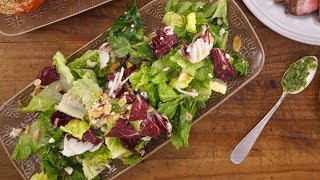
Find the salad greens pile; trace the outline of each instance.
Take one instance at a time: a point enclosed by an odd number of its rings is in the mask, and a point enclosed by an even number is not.
[[[106,42],[98,49],[90,50],[81,56],[68,63],[63,54],[58,52],[54,55],[52,66],[46,67],[41,70],[34,82],[35,88],[30,103],[21,111],[32,112],[41,112],[40,116],[35,122],[23,129],[13,129],[10,135],[14,137],[19,136],[19,140],[12,155],[13,160],[25,160],[34,155],[39,158],[42,171],[30,178],[34,180],[57,179],[100,179],[99,174],[104,170],[111,172],[116,170],[112,165],[112,159],[121,159],[124,164],[135,164],[141,161],[149,142],[156,141],[160,138],[170,138],[172,143],[177,149],[190,146],[188,141],[192,122],[197,110],[205,106],[213,91],[224,94],[227,90],[227,82],[239,76],[246,76],[248,69],[248,62],[236,52],[232,56],[224,52],[228,37],[227,0],[218,0],[214,3],[194,2],[175,0],[169,0],[165,8],[165,14],[163,20],[164,26],[146,37],[137,6],[133,5],[113,23]]]

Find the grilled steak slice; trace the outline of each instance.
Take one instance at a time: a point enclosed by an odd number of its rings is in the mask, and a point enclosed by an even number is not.
[[[286,13],[289,13],[298,16],[309,14],[319,9],[319,0],[275,0],[275,2],[284,3],[286,6]]]

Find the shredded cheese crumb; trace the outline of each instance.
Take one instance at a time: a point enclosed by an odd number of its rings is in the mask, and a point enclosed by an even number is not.
[[[64,169],[67,173],[67,174],[71,175],[73,171],[73,168],[69,166],[65,167]]]
[[[55,141],[55,139],[54,138],[50,138],[48,142],[50,143],[54,143]]]

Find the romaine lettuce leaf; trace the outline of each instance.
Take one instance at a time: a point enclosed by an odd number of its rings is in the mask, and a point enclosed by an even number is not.
[[[52,83],[35,95],[33,97],[27,107],[22,108],[22,111],[28,111],[26,112],[37,111],[45,111],[53,107],[53,105],[57,104],[62,98],[62,94],[58,91],[56,87],[58,86],[62,86],[60,85],[60,81],[56,81]]]
[[[160,85],[159,83],[158,89],[159,97],[162,102],[165,102],[173,100],[179,97],[177,93],[170,87],[165,83],[161,83]]]
[[[147,84],[148,84],[148,83],[151,79],[150,75],[149,70],[150,69],[148,65],[142,65],[138,71],[132,74],[129,80],[132,85],[133,89],[138,89],[143,86]]]
[[[202,67],[205,64],[203,63],[205,62],[201,61],[197,63],[192,63],[190,62],[186,59],[185,59],[178,51],[175,55],[170,58],[170,60],[177,63],[182,69],[182,71],[187,73],[192,76],[196,76],[195,75],[198,69]]]
[[[75,119],[73,120],[72,120],[65,126],[61,126],[60,128],[65,132],[66,132],[79,139],[82,139],[83,134],[88,130],[90,129],[90,128],[89,124],[82,120],[83,121]]]
[[[42,171],[41,173],[37,173],[32,176],[30,180],[48,180],[48,178],[46,174]]]
[[[96,63],[96,66],[99,66],[98,60],[99,62],[99,57],[98,50],[88,50],[87,52],[80,57],[67,64],[67,66],[71,69],[91,69],[90,65],[89,67],[88,64],[88,60],[89,60]]]
[[[61,79],[64,79],[67,83],[70,88],[73,84],[74,80],[74,78],[70,70],[67,65],[66,66],[67,61],[62,53],[58,52],[57,52],[53,58],[53,66],[54,64],[59,74]]]
[[[85,152],[87,153],[83,154],[84,158],[82,161],[83,169],[84,174],[87,179],[90,180],[94,178],[98,175],[105,169],[109,162],[111,157],[110,151],[108,150],[107,146],[103,145],[97,151],[93,152]]]
[[[90,79],[88,75],[86,74],[83,79],[78,79],[80,80],[75,81],[73,86],[67,93],[63,95],[63,97],[61,101],[56,108],[58,110],[73,117],[80,119],[82,119],[86,113],[88,109],[92,107],[93,103],[97,101],[100,97],[102,93],[102,89],[99,86],[94,80]]]
[[[185,23],[184,22],[183,16],[180,15],[174,12],[171,11],[166,13],[163,19],[163,23],[168,26],[172,26],[183,27]]]
[[[81,79],[86,75],[95,82],[98,83],[96,75],[94,71],[90,69],[71,69],[71,71],[73,75],[75,78],[75,80]]]
[[[132,153],[124,147],[123,146],[120,141],[120,138],[116,137],[106,137],[105,139],[105,143],[110,151],[111,153],[110,157],[113,159],[119,158],[122,157],[127,157],[131,155]]]
[[[158,106],[158,112],[167,116],[169,118],[167,119],[172,119],[176,113],[177,108],[179,105],[181,101],[184,97],[183,95],[179,95],[179,97],[171,101],[165,102],[160,102]]]
[[[196,13],[193,12],[187,15],[187,19],[186,30],[191,33],[195,33],[197,32],[196,27]]]
[[[56,110],[52,109],[49,109],[41,114],[39,118],[33,123],[29,126],[28,131],[26,131],[21,135],[12,155],[12,159],[15,160],[25,160],[30,157],[29,156],[48,144],[48,140],[55,134],[55,130],[51,124],[50,118],[51,114]]]

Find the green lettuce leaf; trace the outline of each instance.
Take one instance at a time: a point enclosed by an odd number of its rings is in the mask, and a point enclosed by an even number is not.
[[[172,119],[175,115],[178,107],[181,101],[184,97],[183,95],[179,95],[179,97],[171,101],[165,102],[160,102],[158,106],[158,112],[165,115],[170,119]]]
[[[29,112],[36,111],[45,111],[51,108],[56,104],[62,99],[62,97],[61,93],[57,90],[56,86],[59,85],[60,85],[60,81],[57,81],[52,83],[35,95],[33,97],[27,107],[22,108],[22,109],[20,110]]]
[[[74,78],[70,70],[67,65],[66,66],[67,61],[62,53],[58,52],[57,52],[53,58],[53,66],[54,64],[59,74],[61,79],[64,80],[65,80],[69,87],[73,86]]]
[[[42,171],[41,173],[37,173],[32,176],[30,180],[48,180],[48,178],[46,174]]]
[[[103,91],[95,81],[89,78],[87,74],[86,74],[83,79],[78,79],[80,80],[75,81],[73,86],[67,93],[63,95],[63,97],[61,101],[56,108],[58,110],[78,119],[83,119],[84,115],[86,114],[87,110],[91,108],[94,102],[96,102],[100,97]]]
[[[28,132],[25,132],[21,135],[12,155],[12,159],[15,160],[25,160],[29,158],[29,156],[48,144],[48,140],[55,134],[55,131],[51,124],[50,115],[56,110],[52,109],[49,109],[41,114],[39,118],[29,126],[29,128]],[[33,137],[35,133],[39,132],[39,137],[35,139]]]
[[[195,33],[197,32],[196,27],[196,13],[192,12],[194,13],[191,13],[187,15],[187,19],[186,30],[191,33]]]
[[[198,69],[202,67],[204,64],[203,60],[198,63],[194,63],[196,64],[190,62],[186,59],[185,59],[178,51],[175,55],[170,58],[170,60],[177,63],[182,69],[182,71],[187,73],[192,76],[196,76],[195,75]]]
[[[94,178],[102,172],[106,167],[110,160],[111,156],[111,154],[107,147],[108,146],[102,145],[97,151],[93,152],[87,152],[82,155],[85,157],[82,161],[83,169],[84,174],[87,179],[90,180]]]
[[[142,65],[139,69],[138,71],[131,75],[131,76],[129,80],[132,85],[133,89],[138,89],[143,86],[147,84],[148,84],[148,83],[151,79],[149,71],[149,66],[147,65]]]
[[[116,137],[106,137],[105,139],[105,143],[110,151],[111,153],[110,157],[113,159],[119,158],[122,157],[127,157],[131,155],[132,153],[124,147],[122,145],[120,142],[120,138]]]
[[[230,57],[230,62],[239,75],[244,76],[248,74],[248,72],[249,64],[247,60],[242,57],[239,53],[235,53],[232,57],[231,59]]]
[[[79,139],[82,139],[83,134],[88,130],[90,129],[90,128],[89,124],[82,120],[83,121],[79,120],[76,119],[71,121],[66,125],[59,128],[65,132],[66,132]]]
[[[159,97],[162,102],[165,102],[173,100],[179,97],[177,93],[170,87],[165,83],[161,83],[160,85],[159,83],[158,89]]]
[[[184,21],[183,16],[180,15],[174,12],[171,11],[166,13],[163,19],[163,23],[168,26],[172,26],[183,27],[185,25]]]
[[[142,157],[135,155],[131,155],[128,157],[122,157],[121,159],[124,164],[129,165],[133,165],[138,163],[142,161]]]
[[[94,71],[90,69],[71,69],[71,71],[76,80],[82,79],[85,75],[87,76],[95,82],[98,83],[98,81],[96,75]]]
[[[89,60],[96,63],[96,66],[99,66],[99,57],[98,50],[88,50],[87,52],[80,57],[67,64],[67,66],[71,69],[91,69],[90,65],[89,67],[87,61]]]

